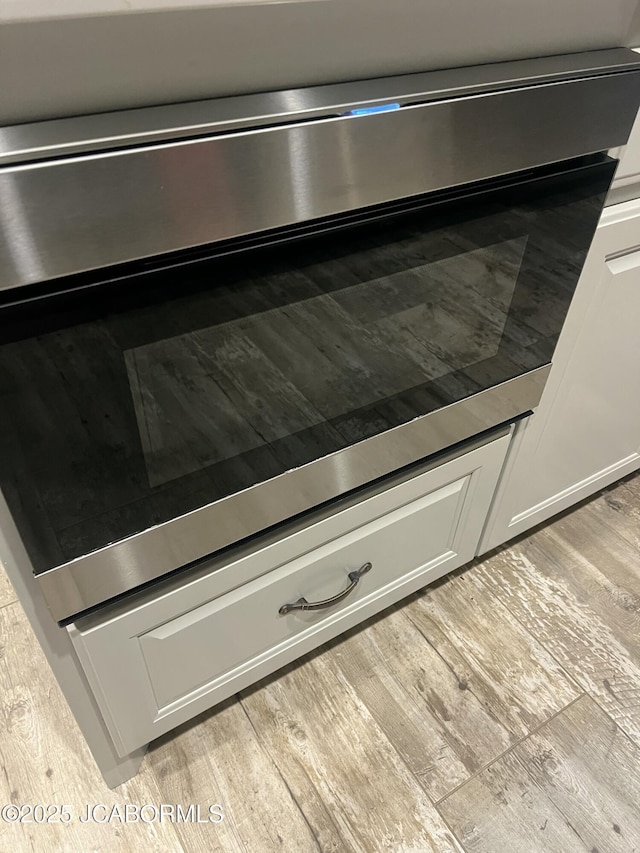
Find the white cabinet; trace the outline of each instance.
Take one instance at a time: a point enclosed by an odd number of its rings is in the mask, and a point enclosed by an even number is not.
[[[409,477],[406,473],[384,487],[378,486],[332,512],[308,517],[300,528],[226,558],[214,559],[193,573],[76,622],[68,630],[119,756],[124,756],[151,740],[473,558],[511,436],[505,434]],[[324,605],[313,610],[281,608],[301,600]],[[371,567],[358,578],[357,571],[370,563]]]
[[[605,208],[554,357],[554,365],[539,407],[517,432],[481,545],[481,553],[504,542],[616,480],[640,466],[640,199]]]
[[[640,113],[639,111],[634,124],[627,145],[621,149],[611,152],[612,156],[619,155],[621,157],[608,198],[608,204],[623,202],[640,196]]]

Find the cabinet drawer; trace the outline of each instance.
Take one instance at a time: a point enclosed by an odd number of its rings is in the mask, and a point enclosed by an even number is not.
[[[68,629],[117,749],[126,754],[273,671],[473,557],[509,439],[507,435],[363,500],[309,527],[313,548],[299,554],[306,530],[214,569],[196,582],[172,587],[170,591],[140,598],[132,605],[78,621]],[[233,573],[242,578],[253,573],[253,578],[217,596],[221,574],[231,578]],[[303,598],[311,604],[335,597],[340,600],[315,610],[283,609]],[[358,576],[352,574],[370,562],[371,568]]]

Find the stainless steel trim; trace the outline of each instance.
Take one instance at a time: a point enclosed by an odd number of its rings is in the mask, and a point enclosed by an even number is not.
[[[626,142],[638,105],[640,71],[441,101],[372,115],[343,117],[250,131],[204,139],[0,169],[0,290],[301,222],[495,176],[610,148]]]
[[[264,127],[337,115],[349,110],[393,101],[403,105],[421,103],[488,92],[640,69],[640,55],[626,48],[614,48],[402,75],[343,83],[119,111],[9,126],[0,129],[0,166],[8,164],[172,140],[190,138],[252,127]]]
[[[188,564],[330,500],[524,413],[537,405],[550,369],[547,365],[436,411],[255,486],[38,575],[42,592],[55,619],[63,620]]]

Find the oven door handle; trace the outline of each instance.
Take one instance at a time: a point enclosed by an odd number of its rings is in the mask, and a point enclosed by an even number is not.
[[[354,591],[362,576],[372,569],[372,562],[365,562],[360,569],[352,571],[347,575],[351,583],[346,588],[334,596],[317,602],[309,602],[303,597],[292,603],[286,603],[279,608],[279,614],[284,615],[295,610],[308,611],[328,608],[342,601]]]

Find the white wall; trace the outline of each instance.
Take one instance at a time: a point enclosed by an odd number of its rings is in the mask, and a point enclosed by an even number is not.
[[[640,46],[640,2],[639,2],[626,35],[625,44],[629,46],[636,47]]]

